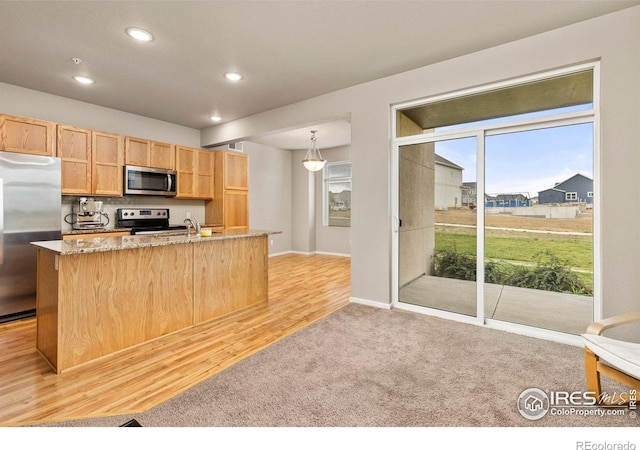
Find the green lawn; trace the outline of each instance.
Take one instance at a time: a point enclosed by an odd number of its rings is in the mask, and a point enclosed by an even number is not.
[[[536,237],[532,238],[485,236],[485,253],[487,258],[536,263],[535,255],[540,252],[549,251],[557,257],[567,261],[568,265],[574,268],[593,271],[593,246],[591,240],[580,238],[568,237],[564,239],[546,239]],[[476,236],[467,234],[441,233],[436,233],[436,251],[451,250],[455,249],[460,253],[476,255]]]

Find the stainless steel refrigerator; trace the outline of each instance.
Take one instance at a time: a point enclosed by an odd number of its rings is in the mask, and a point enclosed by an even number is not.
[[[36,248],[29,244],[34,241],[55,240],[61,239],[61,164],[59,158],[32,155],[0,151],[0,323],[36,315]]]

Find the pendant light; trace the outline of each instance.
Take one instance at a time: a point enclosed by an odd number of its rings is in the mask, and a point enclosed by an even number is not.
[[[316,136],[317,131],[313,130],[311,133],[311,144],[309,148],[303,161],[304,167],[310,171],[315,172],[321,170],[324,166],[326,162],[322,157],[319,150],[317,149],[316,144],[317,137]]]

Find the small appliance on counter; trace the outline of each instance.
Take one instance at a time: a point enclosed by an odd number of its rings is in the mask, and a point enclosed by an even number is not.
[[[186,232],[188,228],[184,225],[170,225],[170,212],[168,208],[121,208],[117,210],[117,228],[131,228],[131,234],[161,234]]]
[[[97,201],[90,197],[81,197],[73,206],[73,211],[72,215],[73,219],[72,224],[72,228],[76,230],[102,229],[110,222],[107,214],[103,212],[103,201]]]

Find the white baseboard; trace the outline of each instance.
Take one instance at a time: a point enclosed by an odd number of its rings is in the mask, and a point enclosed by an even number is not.
[[[338,253],[326,252],[316,251],[315,254],[326,255],[331,256],[346,257],[350,258],[351,255],[349,254]]]
[[[273,253],[269,254],[269,257],[272,257],[284,255],[292,253],[291,251],[284,251],[286,252]]]
[[[375,301],[364,299],[354,297],[350,297],[350,302],[367,306],[375,307],[377,308],[390,310],[391,308],[391,304],[387,304]]]
[[[314,254],[323,255],[343,257],[347,257],[350,258],[350,254],[335,253],[327,252],[315,251],[317,252],[308,252],[296,251],[290,250],[292,251],[287,251],[278,253],[270,254],[269,257],[274,256],[278,256],[286,254],[298,254],[307,256],[316,255]]]

